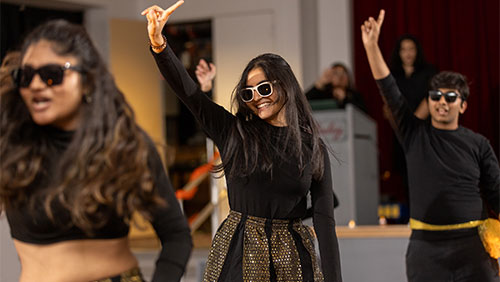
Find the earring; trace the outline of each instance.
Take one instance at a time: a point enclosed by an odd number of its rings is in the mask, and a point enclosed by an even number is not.
[[[83,97],[86,103],[89,104],[92,102],[92,96],[91,98],[90,94],[87,93],[83,95]]]

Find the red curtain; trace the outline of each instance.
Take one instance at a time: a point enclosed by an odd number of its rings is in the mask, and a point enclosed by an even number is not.
[[[360,26],[369,16],[377,17],[380,9],[386,9],[386,15],[379,42],[384,57],[388,63],[397,38],[406,33],[416,36],[421,43],[427,61],[437,67],[438,71],[447,70],[458,72],[466,76],[470,84],[470,96],[468,100],[468,107],[464,115],[460,117],[460,124],[489,138],[498,159],[500,149],[499,142],[500,115],[499,110],[500,75],[499,70],[500,58],[499,39],[500,13],[499,0],[353,0],[354,66],[354,71],[357,88],[363,94],[368,107],[369,114],[377,121],[381,173],[393,170],[391,128],[382,115],[382,102],[377,88],[370,71],[361,39]],[[389,194],[399,193],[397,183],[388,178],[381,177],[381,192]]]

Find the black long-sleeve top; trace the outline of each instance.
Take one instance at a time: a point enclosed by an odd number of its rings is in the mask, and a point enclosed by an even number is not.
[[[308,164],[301,175],[297,165],[298,161],[291,158],[283,163],[273,166],[272,174],[259,170],[247,177],[233,177],[226,179],[227,183],[230,209],[249,215],[273,219],[295,219],[304,217],[306,210],[306,195],[310,190],[312,199],[314,228],[318,237],[322,269],[326,281],[342,281],[341,275],[338,243],[335,231],[335,225],[333,209],[334,203],[330,163],[328,155],[325,149],[324,154],[324,175],[320,181],[312,179],[312,167]],[[190,78],[182,64],[168,45],[165,50],[158,54],[152,52],[159,68],[164,77],[179,98],[190,110],[201,125],[206,134],[213,140],[221,152],[222,163],[225,163],[226,151],[225,145],[231,128],[236,126],[236,117],[221,106],[213,102],[202,92],[194,81]],[[285,127],[276,127],[262,121],[262,126],[266,126],[277,134],[288,129]],[[277,156],[272,160],[279,160]]]
[[[152,282],[170,282],[179,281],[184,272],[192,247],[192,242],[189,228],[186,220],[181,210],[161,160],[153,143],[146,134],[149,149],[148,162],[154,181],[155,186],[160,197],[166,201],[167,206],[155,208],[152,212],[152,225],[162,244],[161,251],[157,260]],[[35,210],[30,213],[26,203],[19,207],[8,209],[6,211],[12,237],[23,242],[42,245],[71,240],[92,239],[111,239],[125,237],[129,231],[129,225],[125,223],[124,219],[112,212],[106,224],[102,227],[93,229],[90,235],[71,223],[71,216],[68,210],[59,205],[53,205],[53,212],[56,216],[56,222],[52,222],[48,217],[43,207],[42,199],[36,199]],[[41,130],[42,138],[47,139],[49,159],[44,160],[44,166],[47,170],[43,173],[48,177],[55,174],[58,162],[74,136],[74,132],[62,130],[48,126]],[[29,187],[30,192],[41,189],[49,189],[43,184],[47,182],[47,178],[42,178]]]
[[[398,89],[394,76],[390,75],[386,78],[376,81],[381,93],[386,100],[395,120],[395,131],[404,150],[408,166],[410,207],[410,213],[411,217],[426,223],[440,225],[455,224],[487,218],[487,209],[482,200],[498,215],[500,202],[500,171],[498,162],[491,146],[486,138],[466,128],[460,126],[455,130],[441,130],[433,127],[431,123],[417,119]]]

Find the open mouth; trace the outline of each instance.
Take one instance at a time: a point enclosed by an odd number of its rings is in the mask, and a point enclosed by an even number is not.
[[[448,112],[448,110],[443,108],[439,108],[436,110],[438,114],[442,115],[446,115]]]
[[[39,97],[35,98],[33,98],[32,103],[34,111],[35,110],[42,110],[46,109],[49,105],[51,101],[49,98]]]

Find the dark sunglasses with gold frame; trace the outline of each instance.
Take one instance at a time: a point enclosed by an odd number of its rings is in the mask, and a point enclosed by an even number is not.
[[[31,83],[35,75],[38,74],[43,82],[49,87],[61,84],[63,82],[65,71],[69,69],[82,73],[84,72],[82,68],[77,66],[72,66],[68,61],[64,65],[52,64],[47,64],[35,69],[32,66],[26,65],[20,68],[14,70],[12,73],[16,87],[21,88],[27,88]]]

